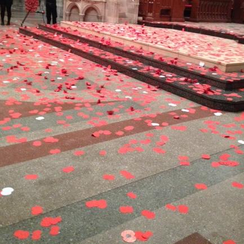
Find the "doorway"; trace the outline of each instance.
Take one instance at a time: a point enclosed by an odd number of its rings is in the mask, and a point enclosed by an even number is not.
[[[84,18],[85,23],[86,22],[99,22],[99,20],[98,13],[96,9],[92,7],[90,7],[86,10]]]
[[[72,7],[70,11],[70,14],[69,21],[79,21],[80,19],[79,13],[79,9],[76,5]]]

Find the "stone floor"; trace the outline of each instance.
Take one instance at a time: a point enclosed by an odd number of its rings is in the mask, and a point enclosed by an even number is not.
[[[244,226],[244,113],[230,113],[212,110],[148,85],[69,53],[32,39],[18,34],[18,19],[15,26],[1,27],[0,36],[0,167],[0,244],[31,243],[56,244],[108,244],[142,242],[153,244],[244,244]]]

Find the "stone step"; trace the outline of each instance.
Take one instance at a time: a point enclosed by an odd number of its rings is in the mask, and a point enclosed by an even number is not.
[[[63,49],[104,66],[109,66],[119,72],[157,87],[209,107],[215,109],[235,112],[244,110],[244,88],[234,92],[212,87],[206,84],[202,84],[195,82],[189,81],[187,77],[182,76],[160,69],[146,65],[138,61],[130,59],[110,53],[104,50],[89,46],[87,43],[83,43],[72,40],[56,33],[52,33],[36,28],[24,28],[20,28],[20,33],[40,40],[62,49]]]
[[[49,26],[40,24],[39,28],[48,32],[60,34],[67,38],[74,40],[78,40],[83,43],[87,43],[91,46],[98,48],[123,57],[142,62],[146,65],[149,65],[160,69],[164,69],[165,71],[172,72],[181,76],[186,76],[191,79],[197,79],[201,83],[206,84],[226,90],[232,90],[240,88],[244,88],[244,78],[240,76],[241,77],[231,77],[231,74],[227,73],[223,76],[220,75],[215,72],[209,70],[203,73],[203,69],[192,69],[187,66],[186,62],[180,62],[180,60],[175,64],[173,59],[169,57],[168,59],[161,60],[154,55],[145,53],[141,53],[141,50],[132,47],[128,48],[127,46],[123,45],[116,45],[116,43],[109,45],[101,43],[101,39],[91,35],[87,35],[86,33],[80,32],[75,31],[69,28],[64,28],[60,26]],[[244,76],[243,74],[240,75]]]
[[[239,72],[244,69],[244,46],[232,40],[225,39],[196,33],[189,34],[188,32],[168,29],[164,29],[128,24],[121,24],[115,25],[107,23],[99,23],[79,22],[61,21],[60,25],[63,27],[68,27],[74,30],[112,40],[113,41],[122,43],[128,46],[133,46],[160,55],[168,56],[198,65],[203,62],[206,67],[216,67],[223,72]]]

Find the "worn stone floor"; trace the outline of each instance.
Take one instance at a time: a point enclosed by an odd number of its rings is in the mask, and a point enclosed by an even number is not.
[[[10,27],[1,27],[0,32],[0,207],[0,244],[28,243],[59,244],[98,244],[137,243],[143,242],[151,244],[244,244],[244,238],[244,113],[231,113],[215,111],[123,75],[107,67],[103,67],[74,55],[30,38],[18,35],[18,22]]]

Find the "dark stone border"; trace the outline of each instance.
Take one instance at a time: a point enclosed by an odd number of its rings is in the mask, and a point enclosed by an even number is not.
[[[141,62],[141,63],[157,68],[162,69],[165,71],[179,75],[185,77],[193,79],[197,79],[199,83],[209,84],[210,85],[225,90],[232,90],[242,88],[244,88],[244,80],[236,80],[232,82],[227,81],[219,79],[216,77],[201,74],[198,72],[193,70],[189,70],[185,68],[170,64],[148,57],[135,53],[134,53],[115,47],[108,46],[92,40],[62,31],[54,29],[54,28],[39,24],[40,29],[51,33],[55,33],[60,34],[69,39],[77,41],[78,40],[82,43],[87,43],[91,46],[123,57]]]
[[[151,118],[149,116],[145,116],[139,121],[132,119],[125,120],[117,122],[110,123],[106,125],[99,127],[103,130],[109,130],[112,134],[104,136],[94,137],[93,138],[92,134],[98,131],[97,127],[92,127],[73,131],[62,134],[56,135],[55,137],[59,141],[48,147],[43,146],[36,149],[33,145],[34,140],[29,141],[24,143],[18,143],[0,147],[0,156],[1,154],[0,168],[3,167],[20,163],[51,155],[49,150],[59,148],[61,152],[65,152],[79,148],[87,147],[92,145],[93,146],[99,143],[103,143],[146,132],[150,131],[153,129],[146,121]],[[213,112],[208,109],[203,111],[201,106],[196,106],[198,107],[193,107],[196,113],[192,114],[188,113],[188,117],[179,119],[175,119],[170,113],[170,111],[164,112],[157,115],[154,119],[155,122],[161,124],[164,122],[167,122],[169,127],[175,125],[201,119],[205,119],[209,118],[213,116]],[[171,111],[180,116],[186,114],[180,109]],[[123,130],[127,126],[134,126],[134,129],[130,131],[125,131]],[[118,137],[115,133],[121,129],[125,133]],[[39,138],[39,140],[43,140],[45,138]],[[40,125],[40,131],[42,128]]]
[[[200,233],[194,233],[181,240],[174,244],[211,244],[211,242],[210,242],[199,234]]]
[[[114,69],[126,75],[149,84],[156,86],[162,89],[172,93],[209,107],[215,109],[233,112],[242,111],[244,110],[244,100],[234,101],[229,101],[221,99],[224,96],[209,96],[205,94],[199,94],[195,92],[187,87],[183,85],[172,83],[168,83],[163,79],[155,77],[148,73],[142,73],[136,70],[131,69],[131,68],[115,62],[111,60],[100,57],[91,53],[92,52],[88,53],[84,51],[59,42],[41,35],[39,35],[24,28],[20,28],[19,31],[20,33],[34,38],[42,41],[59,48],[65,50],[101,65],[108,66],[110,65],[112,69]]]

